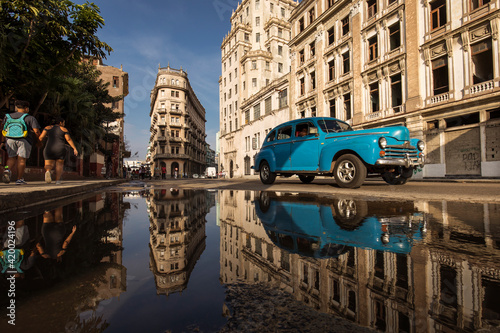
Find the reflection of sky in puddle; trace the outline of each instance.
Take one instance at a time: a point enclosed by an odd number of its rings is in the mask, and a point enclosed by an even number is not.
[[[106,332],[145,331],[218,331],[229,318],[223,318],[225,285],[234,283],[279,285],[303,305],[323,313],[342,316],[355,323],[380,330],[440,331],[443,326],[473,330],[499,324],[500,308],[496,300],[500,295],[499,224],[499,206],[494,204],[360,200],[356,198],[295,195],[287,193],[240,191],[142,190],[101,194],[65,205],[62,211],[69,231],[70,224],[77,224],[78,230],[68,249],[67,259],[50,274],[40,258],[18,285],[18,321],[16,327],[28,330],[59,320],[49,331],[92,323],[96,326],[106,321]],[[32,242],[40,237],[44,211],[58,208],[54,205],[16,214],[16,219],[24,214]],[[63,293],[70,285],[76,296],[55,301],[51,298]],[[29,303],[43,304],[42,312],[33,317]],[[122,251],[110,250],[101,246],[107,241],[122,247]],[[5,305],[7,292],[2,284],[0,301]],[[62,307],[70,310],[53,319]],[[9,327],[0,322],[0,331],[9,331]],[[0,220],[0,231],[5,235],[4,220]],[[250,313],[231,318],[248,318]]]

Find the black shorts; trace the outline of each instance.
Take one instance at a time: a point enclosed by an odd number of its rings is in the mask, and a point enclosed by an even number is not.
[[[46,147],[43,152],[44,158],[46,160],[64,160],[67,152],[66,147],[64,147],[61,149],[56,150],[52,149],[47,149],[47,147]]]

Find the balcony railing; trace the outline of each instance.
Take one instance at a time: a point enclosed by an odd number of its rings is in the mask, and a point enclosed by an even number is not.
[[[448,92],[434,96],[430,98],[430,104],[434,104],[444,102],[449,100],[450,96]]]
[[[470,94],[476,94],[480,93],[494,89],[494,82],[492,81],[486,81],[488,82],[484,82],[471,86],[470,90]]]

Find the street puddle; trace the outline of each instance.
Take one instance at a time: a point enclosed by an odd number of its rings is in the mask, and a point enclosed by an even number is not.
[[[394,201],[279,192],[272,192],[129,188],[85,195],[80,198],[29,209],[0,218],[0,232],[3,248],[0,300],[0,331],[62,332],[66,331],[149,332],[316,331],[332,331],[341,326],[346,331],[420,332],[449,330],[470,332],[498,327],[500,323],[500,227],[500,205],[439,201]]]

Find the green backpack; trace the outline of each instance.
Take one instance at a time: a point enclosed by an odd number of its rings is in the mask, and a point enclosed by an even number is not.
[[[6,116],[7,119],[4,125],[3,133],[4,137],[17,139],[18,138],[23,138],[27,137],[28,133],[28,128],[26,123],[24,119],[29,114],[23,114],[19,119],[13,119],[9,113]]]

